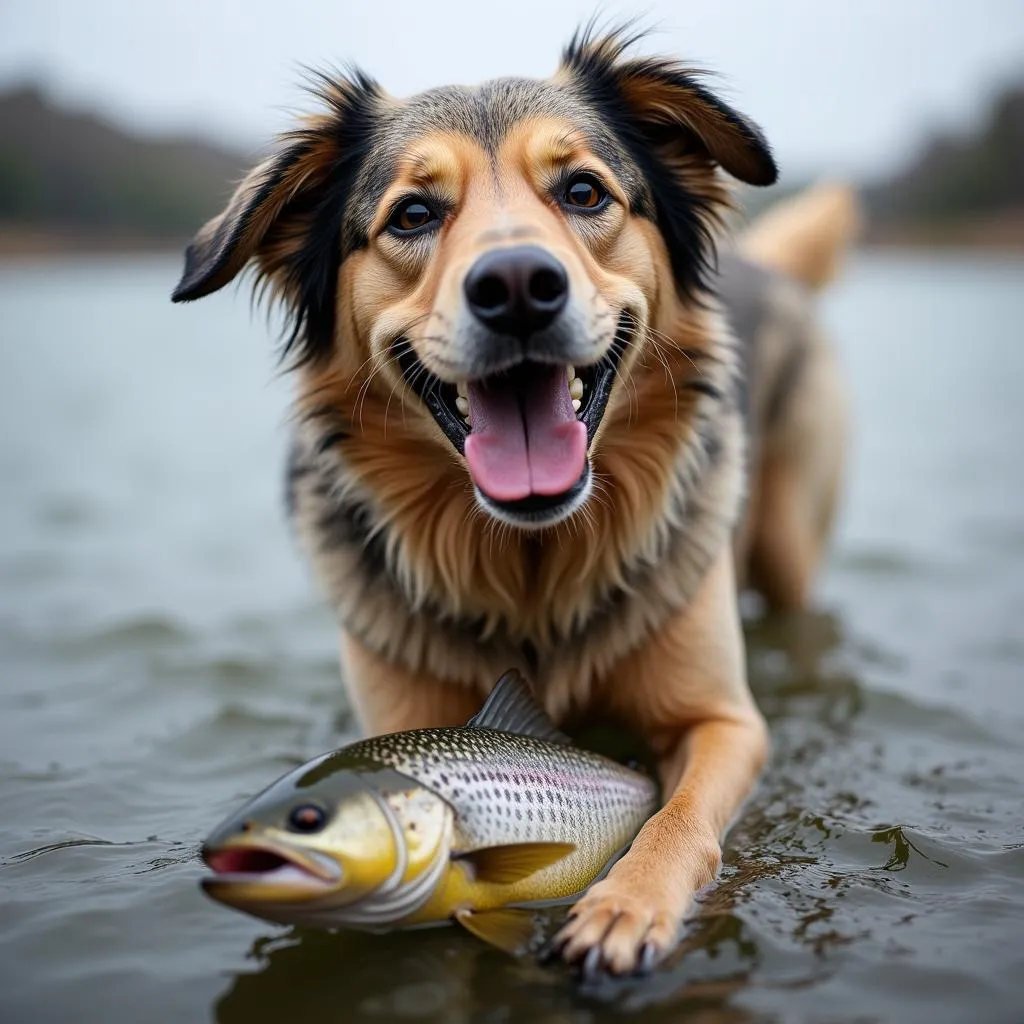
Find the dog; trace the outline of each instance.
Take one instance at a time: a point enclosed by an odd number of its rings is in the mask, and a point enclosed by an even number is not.
[[[553,78],[439,88],[399,101],[361,72],[318,78],[319,107],[243,180],[226,206],[191,241],[174,301],[196,300],[225,286],[247,267],[288,312],[285,355],[298,383],[286,490],[291,522],[339,621],[342,671],[359,722],[369,732],[462,724],[503,671],[519,667],[558,722],[604,715],[639,733],[654,752],[665,798],[623,857],[575,905],[554,946],[564,961],[619,974],[651,968],[673,948],[694,895],[717,877],[723,835],[758,779],[769,749],[768,731],[747,684],[738,595],[751,588],[773,609],[804,608],[830,535],[841,488],[847,407],[838,364],[814,311],[814,293],[833,277],[856,221],[850,193],[838,184],[807,191],[733,238],[727,231],[735,182],[770,186],[778,169],[762,130],[711,92],[699,74],[673,59],[631,55],[635,37],[585,28],[573,37]]]

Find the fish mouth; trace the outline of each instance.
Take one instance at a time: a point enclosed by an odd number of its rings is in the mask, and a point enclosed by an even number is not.
[[[589,365],[571,366],[541,354],[519,358],[489,367],[484,375],[456,383],[445,382],[428,370],[404,338],[397,339],[394,352],[403,376],[458,453],[465,458],[473,483],[488,505],[507,514],[529,516],[572,503],[587,487],[589,474],[588,451],[605,415],[618,366],[631,337],[631,314],[621,312],[612,344],[600,360]]]
[[[201,852],[202,860],[214,873],[201,879],[201,886],[207,894],[224,902],[293,902],[322,895],[337,888],[343,877],[342,867],[329,856],[310,850],[298,850],[281,843],[269,841],[249,842],[230,843],[216,847],[204,846]]]

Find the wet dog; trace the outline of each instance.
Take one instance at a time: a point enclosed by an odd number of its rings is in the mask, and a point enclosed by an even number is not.
[[[571,42],[551,80],[495,80],[476,88],[446,87],[398,101],[360,73],[321,81],[322,108],[284,138],[277,153],[249,173],[228,204],[192,241],[174,300],[192,300],[218,290],[251,265],[260,285],[283,303],[292,329],[285,348],[297,374],[296,428],[288,472],[289,507],[298,535],[338,616],[344,677],[363,726],[373,732],[457,724],[469,718],[502,671],[521,668],[557,720],[610,716],[640,732],[657,755],[666,800],[611,872],[579,901],[558,940],[563,958],[620,973],[651,965],[671,948],[694,893],[717,875],[722,834],[753,786],[769,749],[766,728],[747,687],[737,594],[750,585],[775,609],[804,606],[829,533],[841,481],[845,413],[839,372],[813,311],[813,292],[830,278],[855,221],[848,192],[825,188],[803,194],[729,243],[724,232],[732,179],[760,187],[776,181],[776,164],[760,129],[713,94],[697,74],[673,60],[631,56],[625,36],[581,33]]]

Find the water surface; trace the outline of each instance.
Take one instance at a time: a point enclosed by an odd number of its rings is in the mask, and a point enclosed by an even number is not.
[[[812,614],[748,626],[752,685],[773,726],[774,760],[729,838],[721,884],[703,898],[680,952],[651,979],[576,988],[562,972],[510,960],[454,929],[374,938],[277,929],[208,902],[198,891],[197,847],[208,827],[288,767],[355,735],[337,676],[334,628],[287,531],[280,504],[288,382],[274,376],[270,333],[240,291],[181,309],[166,301],[179,266],[171,259],[95,260],[0,268],[0,984],[3,1022],[180,1022],[611,1021],[643,1009],[647,1021],[1019,1021],[1024,1019],[1024,743],[1024,262],[861,255],[823,303],[855,395],[857,422],[841,528]]]

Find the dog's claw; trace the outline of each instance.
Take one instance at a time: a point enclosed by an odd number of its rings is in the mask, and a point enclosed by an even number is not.
[[[601,961],[602,955],[600,946],[593,946],[587,953],[582,966],[582,976],[585,981],[592,981],[597,979],[601,970]]]
[[[654,946],[649,942],[645,942],[641,947],[638,957],[637,969],[637,973],[641,975],[647,975],[651,973],[655,965],[656,953]]]
[[[672,906],[671,893],[655,900],[653,906],[636,896],[624,885],[614,885],[605,880],[589,891],[575,908],[572,917],[566,920],[545,951],[546,962],[558,959],[574,966],[584,981],[591,981],[603,974],[620,977],[648,975],[678,940],[678,923],[682,918],[683,906]]]

